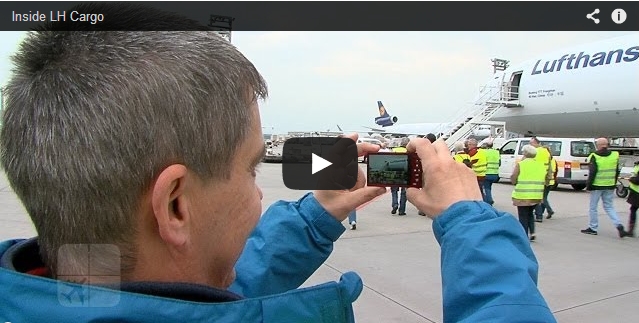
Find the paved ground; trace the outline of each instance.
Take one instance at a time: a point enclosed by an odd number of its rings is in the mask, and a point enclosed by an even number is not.
[[[400,322],[404,323],[423,322],[442,322],[440,266],[440,249],[432,233],[430,220],[417,214],[417,210],[409,204],[406,217],[390,215],[390,195],[387,194],[358,212],[358,226],[356,231],[348,230],[335,245],[335,251],[324,265],[307,281],[306,285],[339,279],[340,273],[356,270],[362,277],[366,287],[355,305],[357,322]],[[600,228],[598,236],[583,235],[579,231],[587,226],[588,193],[560,187],[559,191],[551,192],[550,201],[556,212],[554,218],[538,225],[538,240],[532,244],[540,264],[539,285],[558,321],[564,323],[603,322],[637,322],[635,307],[639,302],[639,240],[631,238],[620,239],[600,206]],[[35,232],[22,206],[8,186],[3,173],[0,177],[0,239],[33,236]],[[264,208],[279,199],[291,200],[299,198],[304,192],[287,190],[281,181],[281,164],[263,164],[258,179],[264,191]],[[508,184],[497,184],[494,189],[497,208],[513,213],[515,209],[510,202],[512,186]],[[625,225],[628,218],[628,205],[620,198],[615,199],[616,208]]]

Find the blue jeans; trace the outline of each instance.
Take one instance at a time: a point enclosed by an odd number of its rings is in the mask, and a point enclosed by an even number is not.
[[[406,190],[405,188],[401,188],[400,198],[398,204],[398,198],[397,194],[400,189],[399,187],[391,187],[392,205],[393,208],[399,206],[399,213],[405,213],[406,205]]]
[[[548,201],[548,197],[551,187],[549,186],[545,186],[543,196],[542,203],[538,204],[537,205],[535,209],[535,215],[538,220],[542,218],[544,211],[547,210],[549,214],[554,212],[550,205]]]
[[[354,210],[348,214],[348,223],[351,224],[352,222],[356,222],[356,210]]]
[[[598,217],[597,210],[598,204],[600,197],[603,202],[603,207],[608,216],[616,227],[622,224],[614,208],[613,203],[614,195],[614,190],[610,189],[611,190],[592,190],[590,193],[590,208],[589,213],[590,219],[589,226],[591,230],[597,231],[598,227]]]
[[[494,204],[494,201],[492,195],[492,187],[493,183],[496,183],[499,179],[499,175],[495,174],[487,174],[483,182],[484,194],[484,202],[488,203],[492,205]]]
[[[480,180],[478,177],[477,182],[482,196],[482,200],[484,201],[486,200],[484,186],[485,180],[486,182],[485,178]]]

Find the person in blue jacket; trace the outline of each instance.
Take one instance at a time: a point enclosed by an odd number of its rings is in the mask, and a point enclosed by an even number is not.
[[[76,7],[77,12],[100,12],[110,19],[111,28],[128,31],[96,32],[93,25],[50,23],[27,36],[14,58],[15,68],[5,90],[7,101],[0,138],[2,168],[36,228],[37,237],[0,242],[0,321],[13,322],[183,322],[355,322],[352,305],[363,289],[359,275],[349,271],[337,282],[299,288],[331,254],[335,242],[346,230],[341,223],[353,209],[386,192],[385,188],[367,187],[362,170],[352,190],[311,192],[294,202],[276,201],[260,217],[262,192],[255,182],[256,169],[264,153],[257,99],[267,97],[266,83],[250,61],[223,38],[192,21],[176,15],[130,5],[103,3]],[[433,218],[434,233],[442,249],[443,309],[445,322],[556,322],[537,286],[538,263],[518,222],[510,214],[499,212],[482,202],[474,174],[466,166],[453,162],[444,143],[415,138],[407,149],[420,155],[425,175],[423,190],[408,189],[408,201]],[[359,144],[359,156],[379,150],[376,145]],[[130,30],[162,30],[192,30],[165,32],[136,32]]]

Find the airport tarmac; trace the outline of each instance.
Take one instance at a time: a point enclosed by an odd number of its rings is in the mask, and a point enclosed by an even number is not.
[[[390,215],[390,192],[358,211],[357,231],[347,230],[336,243],[333,254],[303,286],[311,285],[339,279],[342,272],[355,271],[363,278],[365,288],[354,305],[356,322],[400,322],[404,323],[443,322],[440,265],[440,248],[432,233],[431,220],[418,215],[416,208],[408,203],[406,216]],[[616,230],[600,205],[600,227],[598,236],[585,235],[578,231],[588,226],[588,192],[560,186],[559,190],[551,192],[549,199],[556,212],[552,219],[537,224],[537,240],[532,245],[539,262],[539,286],[558,322],[567,323],[600,322],[636,322],[637,312],[635,308],[639,302],[639,238],[618,238]],[[7,183],[5,175],[0,173],[0,240],[35,236],[35,231],[23,207]],[[263,210],[276,200],[296,200],[306,192],[286,189],[281,178],[281,164],[262,164],[258,176],[258,181],[264,191]],[[495,208],[515,214],[510,198],[513,187],[506,183],[494,185]],[[625,226],[628,219],[628,205],[624,199],[615,197],[615,207]]]

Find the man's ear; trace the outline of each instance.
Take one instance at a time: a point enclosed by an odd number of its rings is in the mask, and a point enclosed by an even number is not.
[[[152,208],[161,238],[167,243],[176,247],[183,246],[187,241],[189,233],[190,207],[188,203],[188,199],[184,196],[187,179],[188,171],[185,165],[175,164],[167,167],[160,173],[152,188]]]

